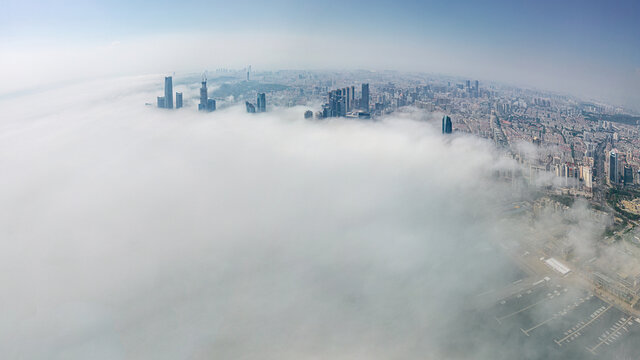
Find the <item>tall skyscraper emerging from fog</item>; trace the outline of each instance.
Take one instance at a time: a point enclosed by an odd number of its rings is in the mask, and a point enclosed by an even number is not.
[[[173,109],[173,93],[172,78],[172,76],[165,77],[165,94],[164,107],[168,109]]]
[[[442,133],[445,134],[451,134],[452,132],[452,122],[450,117],[446,115],[442,117]]]
[[[361,109],[367,112],[369,111],[369,84],[367,83],[363,83],[362,86],[361,103]]]
[[[257,112],[266,112],[266,94],[264,93],[259,93],[257,97]]]
[[[198,110],[202,111],[206,111],[207,109],[208,98],[207,83],[207,79],[203,75],[203,79],[201,83],[200,94],[200,103],[198,106]]]

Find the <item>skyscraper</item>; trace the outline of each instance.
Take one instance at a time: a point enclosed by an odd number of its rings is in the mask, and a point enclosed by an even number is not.
[[[165,97],[164,95],[165,101],[165,108],[169,109],[173,109],[173,96],[172,77],[170,76],[166,77],[165,78]]]
[[[207,109],[208,92],[207,89],[207,81],[206,77],[203,76],[202,85],[200,91],[200,103],[198,107],[198,110],[202,111],[206,111]]]
[[[258,93],[257,98],[257,112],[266,112],[266,94],[264,93]]]
[[[446,115],[442,117],[442,133],[445,134],[451,134],[452,132],[452,122],[450,117]]]
[[[216,101],[213,99],[208,99],[207,102],[207,109],[205,109],[209,112],[215,111],[216,109]]]
[[[369,84],[367,83],[363,83],[362,86],[361,103],[361,109],[367,112],[369,111]]]
[[[614,185],[618,184],[619,175],[618,174],[618,159],[616,150],[615,149],[610,152],[609,161],[609,179],[612,185]]]
[[[256,112],[256,108],[255,105],[247,101],[245,103],[246,109],[248,113],[254,113]]]
[[[163,97],[157,97],[157,107],[160,108],[165,108],[165,98]]]
[[[624,166],[623,175],[624,185],[627,186],[629,186],[633,184],[633,171],[631,166],[627,165]]]
[[[347,112],[350,111],[351,107],[351,103],[350,98],[351,98],[350,93],[350,89],[351,88],[347,87],[344,89],[346,96],[346,110]]]
[[[178,109],[183,107],[183,94],[180,92],[176,92],[176,109]]]

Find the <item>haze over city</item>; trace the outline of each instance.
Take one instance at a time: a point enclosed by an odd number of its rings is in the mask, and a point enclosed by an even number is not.
[[[0,16],[0,268],[1,295],[0,354],[7,359],[633,359],[640,351],[640,28],[636,22],[640,9],[636,2],[386,2],[276,2],[7,1]]]

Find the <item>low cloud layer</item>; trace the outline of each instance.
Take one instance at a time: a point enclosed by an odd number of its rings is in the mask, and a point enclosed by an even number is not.
[[[419,113],[393,116],[378,122],[335,120],[320,122],[302,120],[303,108],[275,109],[267,114],[247,114],[239,106],[201,115],[192,106],[170,112],[144,105],[160,92],[156,76],[99,81],[2,101],[6,115],[0,123],[0,253],[3,319],[0,323],[0,352],[11,358],[48,359],[234,359],[473,358],[479,354],[496,355],[495,344],[482,342],[477,334],[460,331],[465,312],[474,309],[473,296],[485,290],[487,282],[511,278],[502,256],[492,249],[492,239],[511,234],[520,224],[500,226],[501,210],[512,188],[492,179],[496,164],[505,164],[489,143],[475,137],[440,135],[438,123]]]

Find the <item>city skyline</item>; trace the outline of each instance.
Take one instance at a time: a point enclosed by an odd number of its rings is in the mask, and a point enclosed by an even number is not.
[[[46,360],[125,359],[355,359],[564,360],[607,359],[636,360],[640,351],[640,31],[640,3],[629,1],[369,1],[302,3],[291,0],[226,2],[210,1],[5,0],[0,15],[0,253],[3,319],[0,323],[0,353],[5,359]]]
[[[633,19],[640,13],[639,4],[631,1],[603,2],[550,2],[520,3],[492,1],[485,4],[472,2],[457,5],[436,2],[418,3],[357,2],[348,4],[337,17],[321,16],[327,10],[309,5],[298,7],[284,1],[266,4],[253,2],[245,3],[262,15],[246,14],[236,5],[219,6],[194,0],[169,12],[145,2],[133,3],[115,2],[94,7],[68,1],[70,8],[37,1],[19,2],[10,0],[0,26],[6,35],[0,49],[13,56],[0,63],[2,69],[12,64],[12,73],[7,73],[0,94],[33,88],[38,85],[71,78],[84,79],[93,74],[109,75],[138,73],[146,66],[146,72],[195,71],[205,68],[236,67],[252,62],[256,68],[271,70],[278,68],[357,69],[420,71],[504,82],[508,84],[529,86],[612,102],[640,111],[640,31]],[[349,48],[359,37],[371,40],[353,56]],[[309,26],[308,14],[316,14],[315,18],[331,19]],[[322,51],[330,45],[341,54],[339,59]],[[167,46],[160,48],[150,45],[161,37]],[[216,40],[204,49],[199,46],[206,38]],[[331,28],[334,23],[345,28],[341,34]],[[360,10],[360,17],[339,20]],[[74,63],[75,73],[62,64]],[[171,56],[171,52],[179,52],[186,56]],[[301,47],[308,48],[305,52],[296,51]],[[156,58],[152,65],[146,58]],[[210,8],[210,12],[194,10]]]

